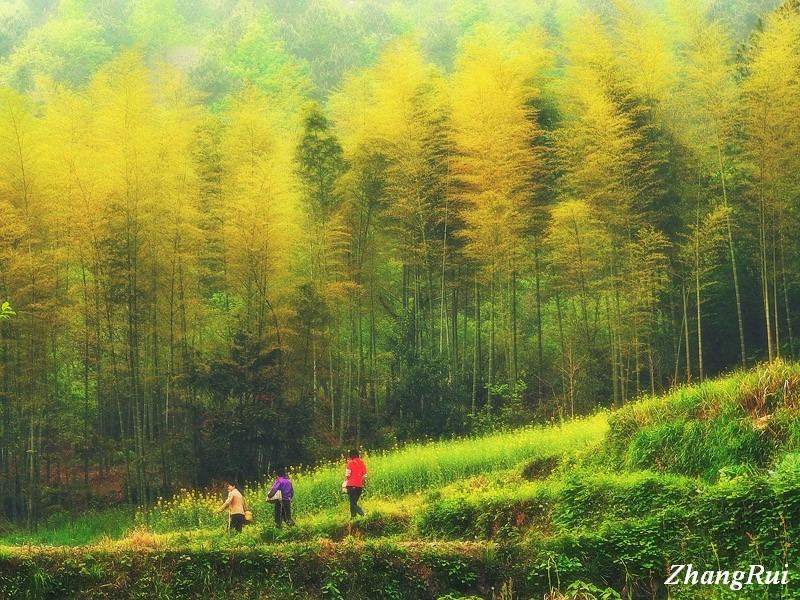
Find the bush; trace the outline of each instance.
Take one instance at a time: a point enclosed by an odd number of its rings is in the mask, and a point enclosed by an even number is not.
[[[580,471],[569,475],[554,502],[553,525],[564,531],[580,528],[593,528],[606,521],[644,518],[671,507],[691,505],[698,491],[694,482],[686,477],[658,474],[650,472],[637,472],[618,475],[606,473],[594,473],[586,471]]]
[[[470,496],[458,495],[428,502],[417,516],[416,525],[418,532],[424,536],[432,536],[451,539],[485,539],[516,540],[522,532],[532,531],[545,532],[550,530],[550,513],[554,491],[549,486],[538,484],[528,484],[511,488],[483,491]]]

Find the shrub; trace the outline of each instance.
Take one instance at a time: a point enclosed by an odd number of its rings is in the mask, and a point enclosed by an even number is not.
[[[549,486],[538,484],[529,484],[522,486],[482,491],[469,496],[458,495],[428,502],[417,516],[416,525],[418,532],[424,536],[433,536],[452,539],[491,539],[512,540],[517,539],[522,532],[533,531],[545,532],[550,530],[550,514],[553,492]]]
[[[684,477],[658,474],[650,472],[639,472],[620,474],[598,473],[579,471],[568,477],[555,498],[552,518],[554,526],[564,531],[579,528],[593,528],[606,521],[644,518],[670,507],[690,505],[696,495],[696,486],[693,481]]]

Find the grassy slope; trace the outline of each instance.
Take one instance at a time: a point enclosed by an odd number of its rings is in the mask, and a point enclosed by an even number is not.
[[[314,562],[315,575],[302,584],[296,569],[286,576],[293,593],[335,597],[334,588],[348,597],[372,597],[341,579],[342,564],[369,577],[375,567],[364,563],[364,554],[390,562],[384,565],[385,597],[440,597],[450,590],[487,596],[492,586],[513,585],[520,597],[540,597],[551,588],[563,589],[576,580],[613,588],[628,597],[657,597],[666,594],[660,583],[668,564],[692,560],[699,565],[736,565],[758,562],[779,567],[798,558],[792,542],[800,533],[800,459],[794,452],[800,445],[800,366],[780,363],[708,382],[559,426],[534,428],[477,439],[409,446],[369,458],[370,488],[363,502],[369,515],[350,525],[340,492],[341,465],[327,465],[310,474],[295,474],[298,527],[277,531],[271,525],[263,488],[248,493],[259,521],[234,540],[223,535],[220,517],[213,510],[221,498],[189,492],[162,504],[125,536],[104,538],[80,550],[100,572],[123,556],[157,554],[170,572],[178,572],[182,556],[215,558],[220,552],[238,562],[228,568],[227,591],[259,596],[259,584],[239,562],[259,564],[270,573],[276,570],[268,553],[278,552],[293,563]],[[86,543],[101,532],[79,528],[73,538],[64,527],[31,537],[6,537],[0,583],[12,564],[34,582],[42,573],[29,570],[58,549],[8,547],[8,543]],[[187,592],[175,581],[170,589],[173,596],[193,597],[209,591],[199,572],[187,575]],[[672,597],[697,597],[698,590],[673,590]],[[390,587],[420,589],[394,596]],[[708,597],[719,597],[729,592],[715,587]],[[6,575],[6,585],[27,585]],[[110,537],[120,523],[110,518]],[[33,566],[20,570],[26,559]]]
[[[425,492],[472,476],[495,474],[537,457],[562,456],[585,447],[599,444],[607,431],[607,414],[602,413],[590,418],[576,420],[559,426],[535,427],[473,439],[463,439],[422,444],[409,444],[400,449],[366,457],[370,471],[368,487],[364,502],[384,512],[404,512],[421,503]],[[224,526],[224,517],[215,512],[222,499],[221,494],[185,491],[172,500],[162,501],[150,515],[139,515],[138,523],[121,511],[110,511],[47,523],[36,533],[16,532],[0,537],[0,546],[29,545],[84,545],[103,540],[119,538],[124,530],[141,525],[157,533],[178,533],[192,539],[201,538],[203,532],[214,538]],[[306,527],[329,522],[345,525],[346,501],[341,492],[343,465],[322,465],[311,473],[297,473],[292,476],[296,494],[294,509],[299,522]],[[268,483],[256,489],[246,490],[248,499],[259,520],[269,522],[272,509],[265,500]]]

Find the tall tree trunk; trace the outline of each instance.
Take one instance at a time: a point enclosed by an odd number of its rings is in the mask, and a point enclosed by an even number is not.
[[[618,351],[615,341],[614,327],[612,324],[612,313],[608,296],[604,294],[606,305],[607,323],[609,339],[609,344],[611,352],[611,370],[612,392],[612,398],[613,406],[617,406],[619,401],[619,396],[617,371]]]
[[[767,260],[766,235],[766,204],[764,188],[764,167],[763,158],[760,165],[759,188],[759,268],[761,277],[762,297],[765,322],[768,357],[770,362],[774,359],[773,347],[769,292],[769,274]]]
[[[789,340],[789,353],[790,359],[794,359],[795,355],[789,296],[787,279],[786,274],[786,268],[784,244],[784,234],[782,226],[779,230],[779,235],[780,253],[783,296],[785,309],[787,332]]]
[[[121,446],[125,462],[125,482],[124,486],[126,503],[132,505],[131,477],[132,479],[129,443],[127,420],[123,412],[122,401],[122,395],[119,383],[120,379],[119,368],[114,340],[113,311],[110,296],[110,290],[106,290],[105,297],[106,308],[105,313],[107,324],[109,349],[111,364],[111,379],[110,392],[115,401]]]
[[[331,413],[330,412],[331,420],[331,431],[334,432],[336,427],[335,422],[335,383],[334,378],[333,355],[332,347],[333,343],[332,336],[329,332],[328,352],[329,374],[329,390]]]
[[[490,320],[489,324],[490,328],[489,337],[488,360],[487,387],[487,405],[491,410],[493,401],[494,371],[495,337],[495,270],[493,264],[490,285],[490,296],[489,300],[490,308]]]
[[[481,355],[480,332],[481,328],[480,307],[480,296],[477,273],[474,284],[474,322],[475,328],[473,354],[473,372],[472,383],[471,406],[471,413],[473,416],[477,414],[477,403],[478,387],[480,375],[479,371],[481,362]]]
[[[468,313],[469,293],[468,288],[465,287],[464,296],[464,308],[462,318],[462,338],[461,336],[462,345],[461,352],[460,369],[462,373],[466,373],[466,362],[468,354],[467,352],[468,338],[467,331],[468,333]]]
[[[535,265],[535,289],[536,311],[537,350],[537,394],[538,402],[541,403],[543,396],[543,392],[542,388],[543,382],[543,332],[541,302],[540,277],[539,248],[537,243],[534,249]]]
[[[566,349],[562,313],[559,290],[555,287],[555,294],[559,334],[559,338],[561,350],[562,374],[561,380],[562,384],[562,398],[566,398],[566,382],[567,372]]]
[[[127,313],[128,363],[129,393],[133,409],[133,419],[135,459],[135,467],[137,502],[141,504],[146,504],[145,495],[143,409],[139,383],[138,366],[138,344],[137,321],[138,317],[137,288],[137,262],[138,242],[136,238],[137,234],[132,231],[135,227],[132,217],[128,213],[126,226]]]
[[[781,351],[780,328],[778,293],[777,266],[777,245],[775,237],[775,232],[773,227],[772,236],[772,286],[773,292],[774,322],[775,338],[775,354],[776,358],[781,358]]]
[[[726,216],[726,226],[727,238],[733,278],[740,348],[740,359],[743,367],[747,366],[743,321],[742,314],[740,289],[736,257],[733,239],[732,226],[729,212]],[[721,149],[721,143],[718,135],[716,134],[718,163],[723,195],[724,206],[729,207],[726,181],[723,164]]]
[[[450,368],[451,377],[449,383],[451,383],[458,373],[459,355],[458,323],[459,303],[459,287],[455,284],[452,289],[451,329],[452,331],[451,353]]]
[[[379,407],[377,389],[377,334],[376,321],[375,298],[374,292],[375,288],[374,273],[374,264],[371,269],[370,280],[370,301],[369,324],[369,372],[370,399],[373,415],[377,418],[379,415]]]
[[[359,294],[357,305],[357,315],[358,355],[357,377],[356,418],[356,447],[360,446],[361,438],[362,410],[362,400],[364,396],[364,360],[363,337],[361,298]]]
[[[704,378],[703,353],[702,336],[701,293],[700,270],[699,238],[695,245],[695,296],[696,308],[697,330],[698,371],[699,376],[699,380],[702,384]]]
[[[83,461],[84,483],[86,491],[87,501],[87,505],[91,494],[91,489],[89,483],[89,399],[90,394],[89,385],[89,364],[90,360],[89,355],[89,332],[90,331],[88,289],[85,264],[83,258],[83,254],[81,251],[81,272],[84,318],[83,353]]]
[[[681,285],[682,289],[681,290],[683,314],[683,331],[685,342],[685,368],[686,382],[687,384],[691,382],[692,374],[691,366],[690,349],[688,314],[688,298],[689,292],[682,281]]]
[[[612,266],[614,303],[613,307],[614,315],[616,345],[617,367],[617,379],[619,386],[619,393],[620,401],[623,405],[627,402],[628,392],[628,379],[626,373],[624,361],[626,358],[624,355],[624,347],[622,337],[622,327],[623,319],[621,305],[621,297],[619,281],[616,271],[616,266],[614,262],[616,259],[616,254],[612,252]]]
[[[516,287],[516,270],[513,270],[511,276],[511,303],[512,325],[512,384],[516,385],[518,378],[518,347],[517,324],[517,310]]]
[[[27,526],[29,530],[33,530],[36,520],[36,490],[38,483],[38,475],[36,468],[36,452],[34,415],[35,411],[32,404],[29,420],[29,439],[27,452],[28,456],[28,485],[27,508]]]
[[[414,308],[413,306],[414,324],[415,354],[417,356],[421,356],[422,352],[422,338],[419,313],[421,305],[420,301],[419,284],[419,270],[417,265],[414,266],[414,277],[413,298]]]
[[[448,353],[449,351],[449,336],[447,331],[448,325],[446,317],[446,291],[445,284],[446,280],[447,250],[448,218],[448,199],[445,195],[445,207],[443,228],[442,245],[440,299],[439,332],[439,340],[438,351],[441,356],[444,349],[444,344],[448,343]],[[448,355],[448,380],[453,376],[450,370],[450,361]]]
[[[635,381],[636,397],[639,397],[641,392],[641,378],[640,373],[641,369],[640,362],[640,347],[638,337],[638,327],[635,316],[633,319],[633,331],[632,350],[634,357]]]
[[[352,357],[353,335],[353,324],[352,291],[349,295],[350,305],[348,308],[348,329],[346,354],[347,358],[346,385],[345,395],[340,404],[339,446],[343,446],[346,424],[349,424],[349,413],[352,395]]]

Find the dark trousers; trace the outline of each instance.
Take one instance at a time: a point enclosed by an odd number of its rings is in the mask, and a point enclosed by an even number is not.
[[[358,515],[363,516],[365,513],[358,504],[358,502],[363,491],[363,488],[360,487],[348,486],[347,489],[350,505],[350,513],[352,518]]]
[[[289,525],[294,525],[291,513],[291,500],[282,500],[273,502],[274,506],[274,515],[276,527],[281,527],[283,522],[285,522]]]
[[[245,520],[244,514],[230,514],[230,530],[239,533],[241,533]]]

